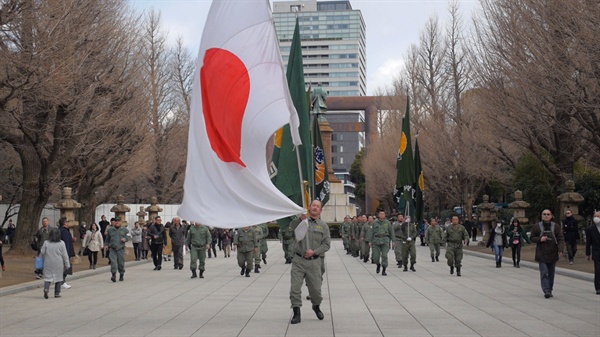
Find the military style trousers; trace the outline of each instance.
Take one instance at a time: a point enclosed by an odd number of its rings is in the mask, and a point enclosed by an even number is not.
[[[307,287],[313,305],[320,305],[322,301],[321,289],[322,281],[322,267],[325,260],[320,258],[308,260],[295,254],[292,261],[290,295],[291,307],[293,308],[302,306],[301,288],[305,280]]]
[[[416,241],[412,240],[411,241],[407,241],[404,243],[403,241],[402,247],[403,265],[407,267],[408,260],[410,254],[410,263],[415,265],[416,261],[416,253],[415,242]]]
[[[440,243],[429,243],[429,246],[432,259],[434,257],[438,257],[440,254]]]
[[[396,239],[395,242],[395,249],[394,247],[395,258],[397,262],[402,262],[402,242],[400,239]]]
[[[367,259],[369,258],[371,249],[369,243],[369,242],[363,240],[362,243],[362,247],[361,249],[363,257]]]
[[[459,268],[462,266],[463,248],[462,243],[449,243],[447,244],[445,257],[446,255],[448,266],[453,267],[453,266]]]
[[[245,252],[240,252],[238,249],[237,258],[239,267],[244,268],[252,268],[253,264],[254,250],[247,251]]]
[[[196,270],[197,260],[198,262],[198,269],[201,270],[205,270],[205,263],[207,252],[207,251],[204,245],[204,247],[199,247],[191,246],[190,253],[190,270],[194,271]]]
[[[387,268],[388,264],[388,254],[390,247],[389,248],[389,243],[384,243],[386,244],[373,244],[373,261],[377,264],[381,264],[382,267]]]
[[[111,269],[111,274],[116,274],[117,270],[120,274],[125,274],[125,248],[117,250],[111,248],[110,251],[109,257]]]
[[[349,240],[348,238],[344,236],[343,239],[342,237],[344,249],[348,250],[349,248]]]

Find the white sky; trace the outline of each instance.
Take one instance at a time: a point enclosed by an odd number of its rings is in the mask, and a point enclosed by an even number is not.
[[[373,94],[377,89],[390,85],[402,67],[404,57],[410,45],[418,43],[419,35],[429,17],[437,13],[441,24],[445,25],[448,15],[448,0],[350,0],[353,9],[361,10],[366,25],[367,39],[367,90],[369,95]],[[161,20],[163,29],[169,34],[169,40],[174,41],[178,36],[182,36],[185,43],[195,57],[199,46],[206,17],[212,0],[128,0],[135,9],[141,11],[153,8],[161,12]],[[479,0],[458,0],[464,24],[469,25],[473,11],[479,8]]]

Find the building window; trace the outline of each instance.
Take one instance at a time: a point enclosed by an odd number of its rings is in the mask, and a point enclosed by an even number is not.
[[[336,145],[332,145],[332,152],[334,153],[339,152],[337,150],[337,146]]]
[[[302,5],[291,5],[290,8],[290,12],[300,12],[301,10]]]
[[[338,163],[343,164],[343,157],[340,157],[340,162]]]
[[[339,152],[343,152],[343,147],[341,144],[339,147]]]

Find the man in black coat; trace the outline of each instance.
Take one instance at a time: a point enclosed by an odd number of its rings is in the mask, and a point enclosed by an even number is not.
[[[594,214],[593,220],[593,224],[586,229],[586,253],[587,259],[589,262],[590,258],[594,261],[594,283],[597,296],[600,295],[600,210]]]
[[[565,218],[563,221],[563,228],[568,256],[569,264],[573,264],[574,259],[577,249],[577,242],[579,238],[579,231],[577,221],[570,210],[565,211]]]
[[[69,258],[70,259],[75,256],[74,246],[73,244],[75,240],[72,235],[68,228],[69,228],[69,220],[65,217],[59,218],[59,228],[61,236],[61,240],[64,242]],[[63,272],[63,281],[61,287],[64,289],[68,289],[72,286],[66,283],[66,279],[67,275],[72,275],[72,264],[71,267]]]
[[[162,266],[162,258],[163,246],[166,245],[167,240],[166,236],[165,227],[162,223],[162,220],[160,216],[154,218],[154,223],[149,226],[148,233],[151,239],[151,243],[150,248],[152,252],[152,256],[154,265],[155,266],[154,270],[161,270]]]

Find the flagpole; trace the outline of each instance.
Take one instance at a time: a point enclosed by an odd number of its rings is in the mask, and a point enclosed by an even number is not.
[[[296,154],[299,173],[300,182],[302,199],[302,206],[306,211],[307,207],[304,194],[305,189],[304,186],[304,181],[302,173],[302,168],[299,150],[298,146],[295,146],[295,150]]]

